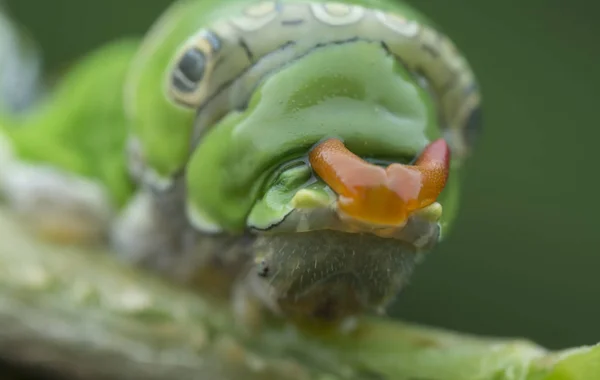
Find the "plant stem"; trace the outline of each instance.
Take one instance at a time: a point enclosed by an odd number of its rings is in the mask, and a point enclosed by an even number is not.
[[[0,211],[0,356],[10,360],[51,369],[70,379],[257,379],[374,379],[439,380],[539,380],[594,379],[580,376],[591,373],[595,361],[600,362],[600,346],[553,353],[526,340],[483,338],[379,318],[366,318],[353,333],[344,334],[332,331],[299,330],[279,321],[270,321],[258,332],[249,335],[237,329],[227,303],[211,300],[116,261],[112,255],[100,249],[56,246],[37,240],[7,213]]]

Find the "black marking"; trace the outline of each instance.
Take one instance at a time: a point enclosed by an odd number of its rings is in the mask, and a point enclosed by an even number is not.
[[[381,45],[384,50],[385,50],[388,55],[392,56],[393,54],[387,43],[383,41],[381,41]]]
[[[363,41],[371,43],[378,41],[379,40],[361,39],[360,37],[356,36],[348,39],[328,42],[320,43],[316,44],[313,48],[307,51],[307,53],[302,55],[301,57],[303,57],[307,55],[313,51],[319,48],[320,48],[333,45],[342,45],[356,42]]]
[[[288,217],[293,214],[293,211],[291,211],[283,217],[280,221],[273,223],[264,228],[253,227],[249,227],[252,232],[267,232],[272,230],[282,225],[287,221]]]
[[[206,64],[206,58],[203,52],[196,48],[188,49],[180,59],[177,68],[180,73],[184,76],[184,78],[195,84],[201,81],[204,75]]]
[[[303,19],[293,19],[289,20],[282,20],[281,23],[282,26],[297,26],[302,24],[306,21]]]
[[[258,268],[258,276],[261,277],[266,278],[269,276],[270,272],[270,267],[266,261],[262,260]]]
[[[210,102],[220,95],[224,90],[230,86],[241,77],[250,70],[252,66],[249,66],[242,71],[234,78],[220,85],[211,96],[208,97],[204,103],[198,106],[197,114],[198,113],[202,112],[205,107],[207,107]],[[259,61],[266,58],[272,54],[284,50],[290,46],[296,45],[294,41],[289,41],[287,42],[271,52],[260,58]],[[183,102],[181,103],[193,107],[196,105],[192,104]]]
[[[354,42],[363,41],[371,43],[376,42],[370,40],[362,39],[362,40],[358,37],[354,37],[347,40],[334,41],[326,43],[320,43],[314,46],[310,49],[304,53],[292,60],[287,62],[281,66],[275,68],[263,74],[252,89],[251,92],[255,91],[256,88],[258,88],[264,79],[266,77],[274,72],[279,70],[295,62],[308,55],[317,49],[333,45],[341,45]],[[294,46],[295,42],[291,41],[287,43]],[[247,105],[240,109],[240,111],[246,108]]]
[[[235,77],[219,86],[210,96],[206,98],[205,102],[199,106],[193,104],[180,101],[180,103],[191,107],[198,107],[197,114],[201,112],[209,105],[211,101],[218,97],[222,92],[249,71],[252,67],[251,65],[243,70]],[[346,40],[340,40],[327,43],[321,43],[315,46],[293,60],[286,63],[288,65],[310,54],[315,50],[331,45],[340,45],[357,42],[377,43],[377,42],[381,43],[381,40],[362,39],[358,37],[354,37]],[[280,46],[276,49],[266,54],[254,63],[257,63],[264,59],[266,59],[270,56],[297,44],[295,41],[288,41]],[[396,55],[392,55],[398,61],[406,67],[406,64]],[[279,67],[265,73],[265,76],[270,74],[275,71],[280,69]]]
[[[239,44],[245,52],[247,56],[249,61],[252,62],[254,61],[254,56],[248,45],[244,39],[242,38],[240,38],[238,42]]]
[[[389,54],[401,65],[409,72],[419,71],[419,68],[410,68],[403,58],[392,52],[384,41],[367,39],[356,37],[350,38],[351,39],[334,41],[327,43],[320,43],[315,46],[293,60],[288,62],[283,66],[288,65],[294,62],[301,59],[310,54],[315,50],[331,45],[340,45],[357,42],[380,43],[383,49]],[[220,85],[214,93],[206,99],[204,103],[197,107],[197,114],[199,114],[216,98],[227,88],[244,75],[253,67],[249,66],[232,79]],[[295,45],[296,41],[289,41],[260,58],[256,63],[290,47]],[[273,229],[284,223],[289,214],[280,221],[271,225],[264,229],[252,228],[253,231],[260,231],[265,232]],[[440,126],[443,130],[448,127],[445,124],[445,117],[442,108],[438,106],[438,117],[440,121]],[[282,68],[278,67],[264,74],[252,90],[253,92],[257,88],[265,77]],[[432,95],[439,105],[442,96],[439,91],[433,91]],[[425,71],[421,70],[423,77],[429,81],[429,77],[425,75]],[[195,105],[183,102],[180,102],[194,108]],[[240,107],[240,112],[246,107]]]
[[[315,50],[332,45],[340,45],[358,42],[377,43],[381,44],[382,48],[392,56],[400,64],[409,72],[414,72],[415,68],[411,69],[401,57],[391,52],[387,44],[379,39],[375,40],[357,37],[354,37],[349,39],[320,43],[308,50],[291,61],[286,62],[284,66],[289,65],[301,59],[310,54]],[[248,66],[235,77],[219,86],[209,97],[207,97],[204,103],[200,105],[196,105],[179,101],[190,107],[197,107],[197,114],[201,113],[206,107],[226,89],[250,70],[253,66]],[[296,41],[288,41],[277,48],[258,59],[255,64],[271,56],[292,46],[296,45]],[[259,86],[262,79],[276,71],[282,68],[278,67],[266,73],[258,82],[255,88]],[[284,221],[281,221],[261,231],[268,231]],[[439,91],[435,94],[439,97]],[[429,76],[424,75],[427,80]],[[243,106],[240,110],[244,110]]]

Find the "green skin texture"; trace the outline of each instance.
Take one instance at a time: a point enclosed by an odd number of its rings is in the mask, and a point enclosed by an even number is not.
[[[147,164],[160,176],[167,178],[180,170],[185,164],[191,154],[189,144],[196,111],[175,105],[164,95],[168,76],[165,75],[182,43],[203,27],[210,25],[214,20],[227,17],[242,11],[244,7],[256,2],[256,0],[229,0],[225,2],[216,0],[189,0],[179,2],[170,8],[149,34],[142,52],[135,60],[127,88],[128,99],[132,120],[132,131],[141,142],[147,159]],[[430,23],[425,17],[402,3],[391,0],[353,0],[345,2],[372,8],[397,11],[410,18],[426,23]]]
[[[65,77],[60,82],[54,92],[42,105],[22,118],[10,118],[6,116],[0,123],[0,129],[11,141],[16,155],[26,162],[53,166],[103,184],[107,189],[116,205],[124,205],[134,191],[134,186],[129,177],[124,154],[128,124],[123,111],[123,85],[131,60],[139,45],[138,40],[124,40],[103,47],[76,63]]]
[[[102,48],[77,63],[61,82],[55,92],[39,110],[25,119],[4,122],[4,130],[13,142],[19,157],[27,161],[52,165],[104,184],[118,206],[124,205],[135,190],[126,170],[125,142],[129,133],[139,139],[148,166],[165,179],[186,167],[190,204],[233,234],[246,228],[246,219],[253,206],[269,190],[267,181],[274,170],[289,159],[304,156],[313,145],[325,137],[342,137],[350,150],[364,157],[406,162],[440,134],[432,99],[414,83],[407,72],[377,46],[365,44],[332,47],[310,55],[270,77],[254,94],[247,110],[228,114],[208,132],[194,152],[189,149],[195,110],[177,106],[165,96],[169,70],[178,48],[190,36],[217,18],[228,17],[254,1],[248,0],[222,2],[193,0],[176,3],[153,29],[140,48],[139,41],[121,41]],[[439,201],[444,206],[443,229],[449,225],[457,208],[460,177],[458,164],[453,161],[449,182]],[[395,11],[424,23],[432,22],[398,1],[346,1],[369,7]],[[288,202],[294,186],[281,201]],[[270,209],[281,209],[282,204],[270,204]],[[328,62],[326,71],[318,69]]]
[[[434,107],[429,97],[413,83],[404,70],[378,48],[357,44],[349,48],[328,49],[318,54],[312,54],[296,63],[290,68],[274,74],[255,93],[247,110],[242,113],[231,112],[212,128],[194,152],[190,152],[190,140],[195,112],[173,104],[164,94],[166,83],[165,69],[169,68],[181,43],[202,27],[214,20],[237,12],[253,1],[233,1],[227,2],[191,1],[178,4],[170,10],[151,34],[135,64],[128,90],[133,111],[132,130],[141,143],[149,165],[159,176],[167,178],[183,168],[191,155],[187,173],[190,206],[208,220],[221,226],[229,232],[241,232],[246,226],[246,218],[265,187],[265,181],[271,171],[288,159],[304,154],[321,139],[328,136],[341,137],[355,153],[370,157],[382,157],[403,162],[417,154],[432,139],[439,137],[439,129],[434,122]],[[426,18],[401,3],[388,1],[348,1],[354,4],[395,11],[424,23],[431,24]],[[317,68],[329,59],[347,63],[323,73]],[[443,198],[457,199],[454,194],[458,189],[452,177]],[[444,212],[443,224],[447,225],[454,212]],[[364,67],[371,64],[381,69],[365,72]],[[278,101],[286,93],[287,104]],[[390,140],[395,134],[399,138]]]
[[[206,134],[193,155],[187,170],[190,201],[229,230],[242,230],[245,226],[245,217],[256,200],[264,180],[264,175],[285,160],[300,155],[305,155],[311,147],[327,136],[341,138],[352,152],[364,157],[385,158],[407,162],[419,153],[431,139],[439,137],[434,110],[426,93],[414,84],[406,72],[376,44],[359,43],[332,47],[315,52],[269,78],[252,97],[248,109],[240,113],[232,112]]]

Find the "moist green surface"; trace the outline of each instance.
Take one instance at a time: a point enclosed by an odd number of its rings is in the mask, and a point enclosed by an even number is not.
[[[405,70],[377,44],[359,42],[319,49],[270,77],[255,93],[245,111],[231,113],[207,133],[193,155],[187,169],[189,197],[192,207],[201,211],[206,218],[230,230],[240,230],[245,227],[247,214],[262,192],[265,180],[271,171],[288,160],[303,156],[322,138],[335,137],[342,139],[350,150],[363,157],[388,159],[403,162],[410,160],[433,139],[439,137],[435,109],[428,94],[417,85]]]

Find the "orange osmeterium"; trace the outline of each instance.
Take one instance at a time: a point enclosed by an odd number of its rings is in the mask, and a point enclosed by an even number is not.
[[[309,160],[313,169],[338,195],[338,209],[343,215],[364,223],[389,226],[403,226],[411,213],[434,203],[444,188],[448,177],[450,153],[449,148],[444,139],[439,139],[428,145],[413,165],[392,164],[385,168],[369,163],[348,150],[339,139],[328,139],[315,147],[309,154]]]

